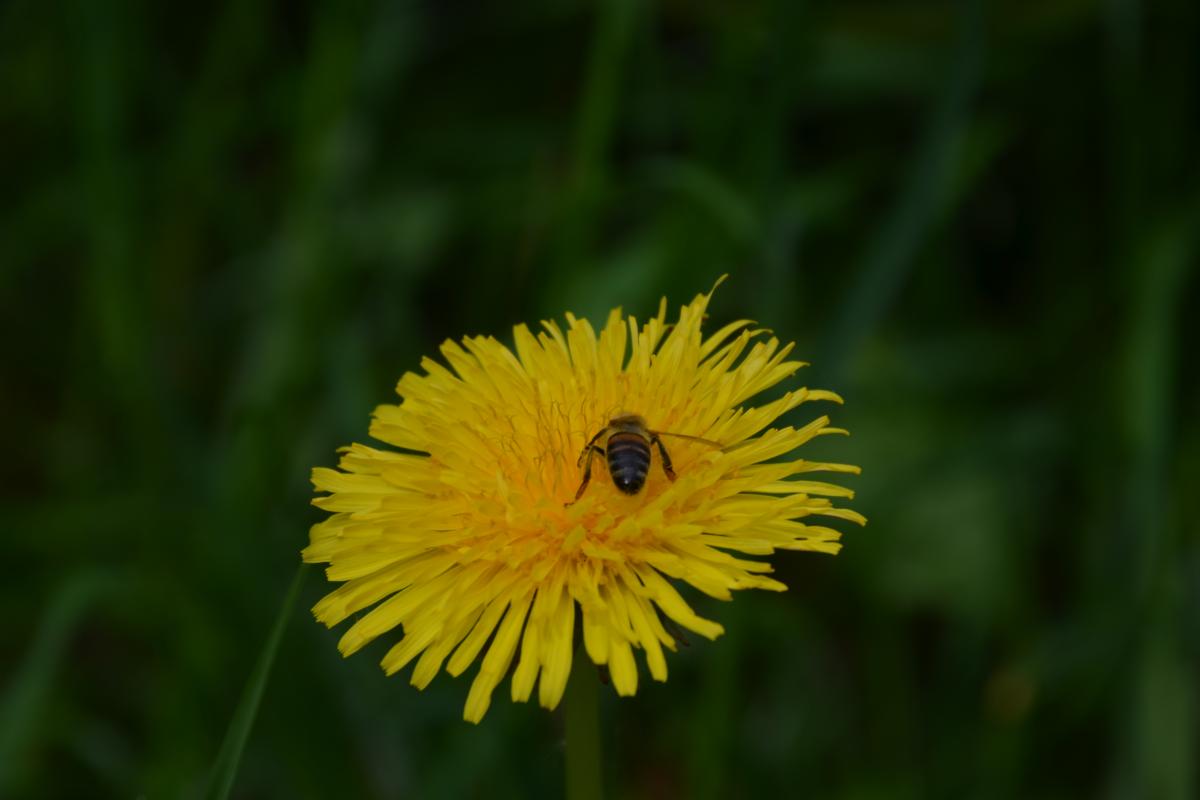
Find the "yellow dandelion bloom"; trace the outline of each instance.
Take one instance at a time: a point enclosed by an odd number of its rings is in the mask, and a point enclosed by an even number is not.
[[[402,451],[355,445],[343,449],[339,469],[316,468],[312,482],[323,495],[312,502],[333,515],[312,527],[304,561],[328,564],[327,578],[343,584],[314,606],[315,617],[330,627],[358,614],[338,644],[345,656],[401,625],[404,635],[381,660],[388,675],[416,660],[410,682],[423,690],[442,668],[457,677],[483,654],[465,705],[464,719],[478,723],[514,660],[512,700],[527,701],[537,683],[540,703],[551,710],[560,702],[570,671],[577,613],[588,658],[607,667],[619,695],[634,695],[639,681],[634,649],[642,650],[652,679],[667,680],[666,651],[677,646],[665,620],[712,639],[724,632],[720,625],[697,615],[679,591],[681,583],[725,601],[735,589],[785,590],[767,562],[733,555],[766,556],[780,549],[838,552],[840,532],[810,520],[819,517],[865,522],[855,511],[834,506],[830,498],[852,498],[848,488],[795,476],[816,472],[858,473],[853,465],[779,459],[820,434],[842,433],[823,415],[800,428],[770,426],[781,415],[807,401],[842,401],[832,392],[797,388],[758,408],[744,405],[750,398],[790,377],[804,364],[788,359],[791,349],[747,321],[733,322],[705,338],[700,330],[711,293],[696,297],[669,326],[665,298],[656,316],[642,324],[614,309],[598,335],[588,321],[566,314],[566,327],[547,321],[537,335],[522,324],[514,329],[515,353],[492,337],[472,337],[440,347],[448,367],[428,357],[397,383],[402,403],[377,407],[369,435]],[[582,476],[581,450],[613,417],[638,413],[650,429],[712,439],[719,447],[682,437],[664,441],[675,474],[671,480],[658,449],[636,494],[615,486],[602,457],[577,502]]]

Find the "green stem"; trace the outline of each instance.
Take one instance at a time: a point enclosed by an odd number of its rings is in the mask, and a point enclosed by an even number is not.
[[[601,774],[601,753],[597,690],[598,682],[595,668],[586,654],[581,651],[576,653],[566,692],[566,796],[568,800],[598,800],[602,797]]]

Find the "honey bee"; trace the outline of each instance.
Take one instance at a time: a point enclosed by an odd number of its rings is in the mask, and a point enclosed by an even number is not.
[[[714,441],[685,434],[650,430],[642,416],[627,413],[616,416],[585,445],[576,465],[584,468],[582,481],[570,506],[582,497],[590,481],[594,457],[598,455],[605,458],[613,482],[617,489],[626,495],[636,495],[644,487],[651,461],[651,445],[657,447],[661,458],[663,471],[672,482],[676,477],[670,457],[660,437],[668,436],[697,441],[719,449],[723,445]],[[597,444],[602,438],[604,444]]]

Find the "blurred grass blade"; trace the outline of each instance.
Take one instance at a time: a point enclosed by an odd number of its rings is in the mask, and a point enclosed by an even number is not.
[[[985,27],[983,0],[974,0],[961,6],[956,50],[947,72],[948,79],[930,117],[927,130],[904,183],[904,187],[881,230],[873,237],[858,271],[858,277],[830,327],[819,359],[814,360],[825,381],[836,381],[857,348],[884,316],[911,268],[920,246],[930,232],[952,182],[960,158],[959,145],[964,139],[963,131],[970,121],[970,102],[976,93],[983,71]]]
[[[1188,569],[1183,537],[1177,533],[1178,520],[1171,514],[1172,445],[1182,424],[1175,402],[1181,380],[1177,373],[1186,290],[1196,266],[1197,231],[1200,227],[1200,201],[1193,201],[1177,216],[1145,234],[1146,242],[1128,263],[1132,289],[1130,327],[1127,334],[1124,418],[1128,457],[1127,522],[1123,527],[1120,563],[1134,599],[1129,616],[1130,635],[1140,638],[1141,648],[1132,685],[1134,734],[1122,739],[1129,751],[1115,761],[1114,781],[1128,780],[1127,788],[1133,793],[1160,798],[1195,798],[1195,716],[1188,710],[1195,707],[1194,667],[1186,648]]]
[[[302,564],[296,572],[266,643],[242,696],[211,772],[206,798],[228,798],[250,731],[256,718],[261,701],[283,634],[296,602],[307,568]]]
[[[655,157],[647,161],[646,171],[650,179],[659,186],[693,202],[733,240],[746,247],[753,247],[763,234],[763,225],[754,206],[738,188],[702,163],[684,158],[668,157]]]
[[[603,197],[609,181],[607,158],[614,135],[623,69],[634,28],[637,4],[628,0],[612,0],[595,6],[595,26],[586,68],[580,103],[574,125],[569,183],[565,188],[562,217],[559,222],[555,256],[550,263],[551,270],[543,276],[542,301],[552,308],[564,291],[565,274],[591,256],[597,220],[603,208]]]
[[[39,714],[48,696],[71,635],[83,613],[109,581],[106,574],[89,571],[71,576],[62,583],[50,602],[37,629],[34,640],[24,660],[11,679],[0,701],[0,796],[9,796],[19,782],[21,765],[29,763],[28,755],[37,737]]]

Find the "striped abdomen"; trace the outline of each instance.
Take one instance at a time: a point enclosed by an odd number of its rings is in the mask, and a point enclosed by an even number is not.
[[[627,432],[619,432],[611,435],[607,441],[606,456],[609,469],[613,482],[620,491],[630,495],[637,494],[645,484],[651,458],[649,442],[639,434]]]

